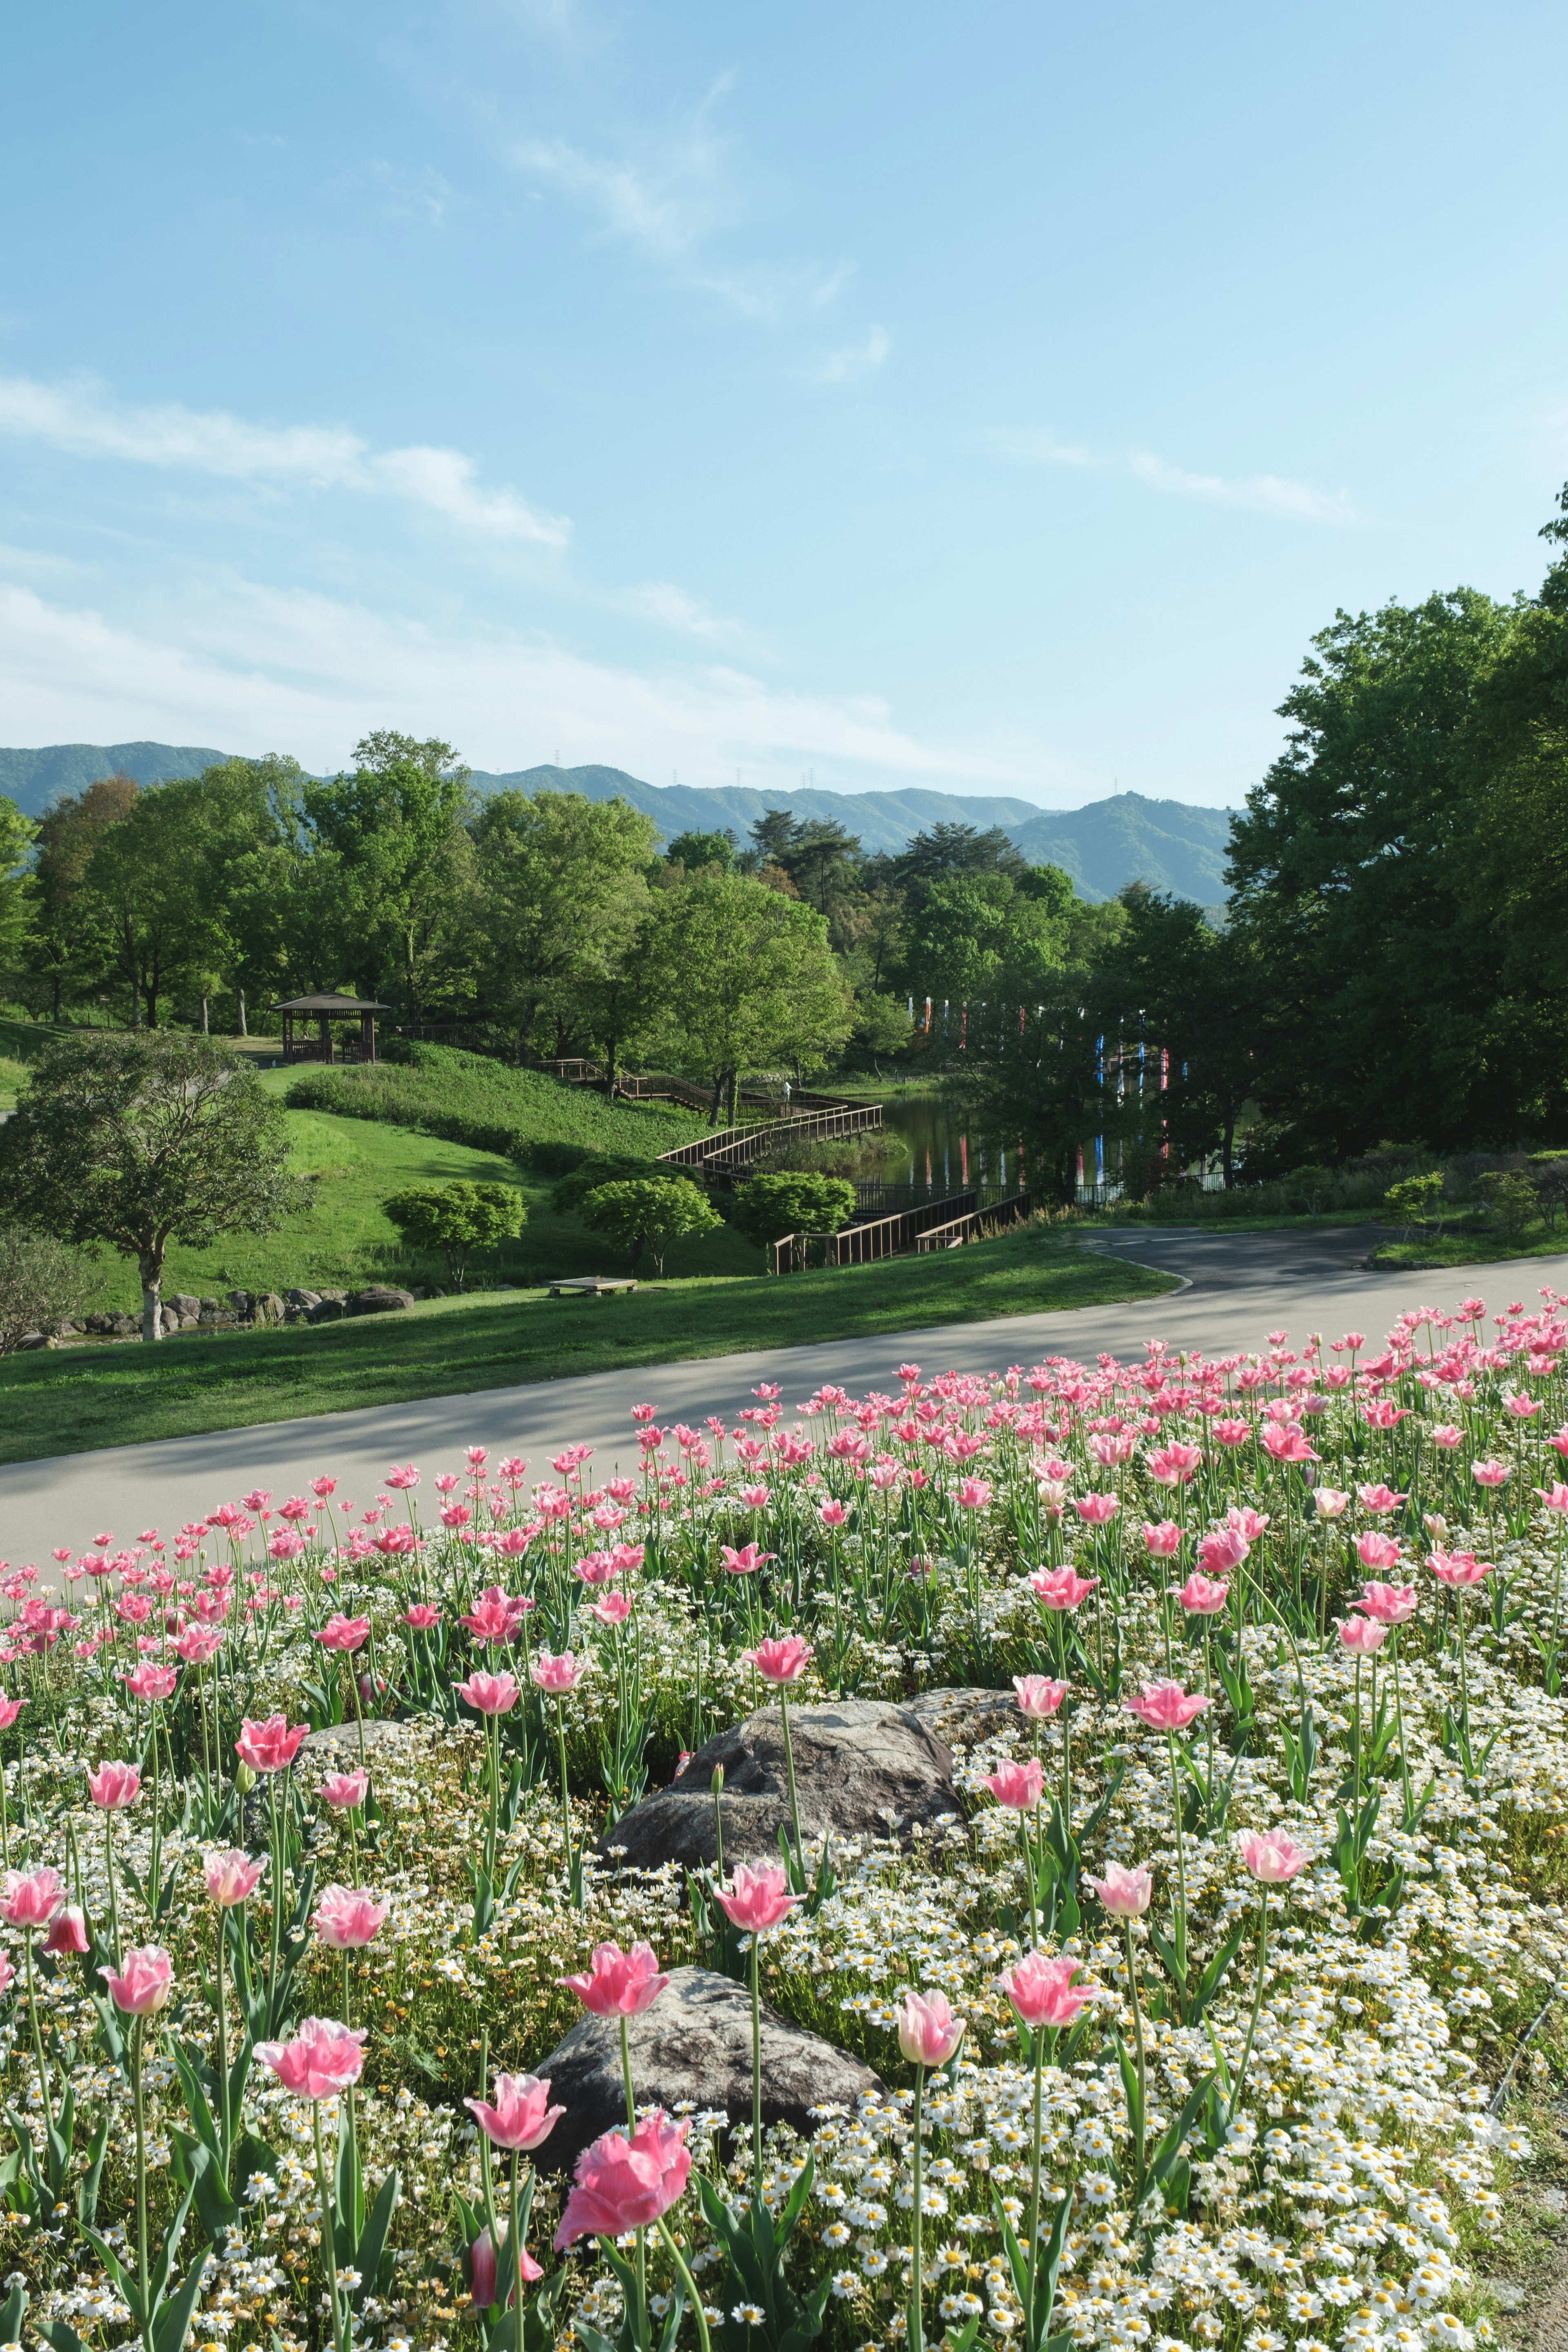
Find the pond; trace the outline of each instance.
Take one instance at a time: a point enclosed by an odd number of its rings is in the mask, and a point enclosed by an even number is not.
[[[1016,1150],[1001,1150],[971,1135],[963,1118],[953,1114],[938,1096],[889,1094],[883,1098],[883,1127],[904,1140],[910,1154],[910,1166],[901,1170],[895,1161],[888,1166],[884,1191],[907,1191],[914,1202],[937,1199],[974,1186],[982,1206],[1018,1189],[1022,1177],[1021,1154]]]

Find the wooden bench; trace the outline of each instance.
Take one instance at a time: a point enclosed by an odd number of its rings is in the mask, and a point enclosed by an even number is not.
[[[636,1290],[637,1283],[634,1277],[582,1276],[560,1278],[547,1285],[550,1297],[576,1296],[600,1297],[608,1295],[628,1294]]]

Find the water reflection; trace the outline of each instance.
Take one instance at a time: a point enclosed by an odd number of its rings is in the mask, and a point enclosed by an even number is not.
[[[965,1123],[952,1115],[940,1097],[889,1095],[883,1098],[883,1130],[895,1134],[909,1147],[907,1167],[889,1161],[880,1189],[886,1194],[905,1193],[910,1204],[943,1198],[973,1188],[982,1206],[1018,1190],[1023,1172],[1017,1149],[999,1148],[971,1138]]]

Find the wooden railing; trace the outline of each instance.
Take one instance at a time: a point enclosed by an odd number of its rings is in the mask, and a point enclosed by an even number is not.
[[[1022,1192],[986,1208],[975,1210],[942,1224],[933,1225],[915,1239],[917,1255],[960,1245],[987,1226],[1005,1226],[1020,1221],[1029,1214],[1030,1202],[1027,1192]]]
[[[723,1130],[658,1156],[665,1164],[700,1167],[708,1175],[731,1174],[773,1154],[782,1139],[831,1139],[881,1128],[881,1104],[805,1111],[751,1127]]]
[[[811,1264],[839,1265],[870,1263],[922,1246],[923,1234],[975,1213],[975,1193],[971,1190],[880,1218],[864,1220],[827,1234],[794,1234],[769,1245],[770,1269],[774,1274],[799,1270]]]

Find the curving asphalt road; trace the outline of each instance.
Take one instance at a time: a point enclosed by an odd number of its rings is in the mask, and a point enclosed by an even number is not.
[[[603,1474],[636,1462],[630,1406],[651,1401],[661,1422],[734,1416],[762,1381],[780,1382],[786,1405],[829,1380],[857,1393],[890,1385],[900,1362],[984,1372],[1056,1355],[1141,1354],[1147,1337],[1215,1352],[1258,1346],[1269,1328],[1336,1337],[1348,1328],[1380,1336],[1403,1308],[1427,1303],[1447,1308],[1467,1295],[1485,1296],[1489,1310],[1568,1282],[1568,1255],[1425,1273],[1366,1271],[1366,1227],[1268,1234],[1228,1234],[1193,1229],[1110,1236],[1095,1246],[1179,1276],[1184,1286],[1161,1297],[1055,1314],[1035,1314],[784,1350],[763,1350],[295,1420],[0,1467],[0,1556],[44,1566],[57,1544],[80,1549],[106,1531],[121,1543],[154,1523],[167,1531],[258,1485],[280,1498],[322,1471],[339,1476],[338,1498],[368,1505],[394,1461],[416,1460],[428,1478],[442,1467],[460,1467],[466,1444],[527,1455],[540,1473],[565,1443],[589,1443]]]

